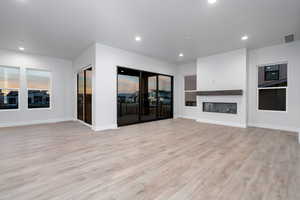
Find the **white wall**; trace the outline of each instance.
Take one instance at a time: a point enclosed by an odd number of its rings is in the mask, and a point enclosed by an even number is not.
[[[84,68],[88,67],[92,67],[93,71],[92,72],[92,90],[94,94],[95,75],[95,71],[96,53],[96,45],[94,44],[89,47],[82,52],[77,58],[73,60],[73,74],[72,72],[73,78],[73,84],[74,86],[72,107],[74,111],[73,114],[73,118],[77,120],[77,73]],[[95,99],[95,95],[93,95],[92,98],[92,124],[96,123],[95,122],[95,112],[96,108]]]
[[[247,125],[247,84],[247,52],[245,48],[233,51],[201,58],[198,58],[196,62],[185,64],[178,66],[177,74],[178,80],[179,108],[179,112],[178,116],[186,118],[196,119],[197,121],[242,127],[246,127]],[[243,96],[205,96],[197,97],[197,107],[186,107],[184,104],[184,76],[193,74],[197,74],[197,90],[226,90],[241,89],[245,92]],[[238,106],[238,115],[215,113],[202,112],[202,103],[205,102],[237,102]]]
[[[197,65],[198,83],[197,81],[198,90],[223,90],[246,89],[246,57],[247,53],[246,49],[241,49],[237,50],[219,54],[213,55],[208,57],[198,58]]]
[[[300,40],[292,43],[268,47],[249,51],[249,71],[248,75],[249,95],[248,121],[249,125],[268,128],[272,128],[295,131],[298,131],[300,126]],[[257,66],[260,65],[281,62],[286,60],[288,63],[288,100],[287,98],[288,105],[287,112],[258,111],[257,94]]]
[[[199,96],[197,100],[198,102],[199,110],[198,121],[212,123],[234,126],[243,127],[247,127],[247,58],[247,49],[240,49],[238,50],[232,51],[207,57],[202,58],[198,58],[197,63],[197,89],[201,91],[214,90],[229,90],[242,89],[244,93],[243,96]],[[202,109],[202,102],[237,102],[238,110],[236,115],[232,114],[213,113],[203,112]]]
[[[20,71],[21,75],[20,80],[21,81],[19,109],[18,110],[0,111],[0,126],[9,126],[18,125],[39,123],[60,121],[72,119],[73,112],[73,107],[68,105],[73,101],[73,93],[74,87],[72,83],[72,61],[54,58],[42,56],[27,54],[4,50],[0,50],[0,65],[7,66],[13,66],[20,67]],[[52,77],[51,105],[51,109],[27,109],[27,93],[25,72],[25,68],[30,68],[43,69],[51,71]]]
[[[112,128],[116,128],[117,124],[117,66],[121,66],[131,68],[154,72],[171,75],[175,76],[176,72],[176,65],[175,65],[149,57],[145,56],[119,49],[99,44],[96,44],[96,54],[94,94],[95,98],[95,122],[93,126],[95,130],[100,130]],[[176,115],[177,100],[176,85],[174,91],[174,115]],[[174,82],[176,81],[176,77],[174,77]]]
[[[188,108],[184,106],[184,84],[183,79],[184,75],[189,75],[195,73],[195,64],[191,63],[179,66],[178,72],[179,116],[196,119],[209,122],[228,124],[246,123],[246,125],[267,128],[286,130],[300,132],[300,56],[300,40],[292,43],[273,46],[248,51],[245,57],[246,50],[239,50],[198,59],[197,75],[198,77],[198,90],[240,89],[246,91],[244,100],[235,99],[243,104],[243,112],[248,116],[243,117],[243,121],[239,121],[233,117],[231,122],[223,119],[222,114],[206,113],[201,113],[201,104],[199,101],[204,101],[208,100],[221,101],[221,100],[232,101],[231,97],[212,97],[214,98],[198,97],[198,108]],[[258,111],[257,107],[257,65],[276,63],[279,62],[288,62],[288,112]],[[245,60],[247,60],[247,65],[245,68]]]

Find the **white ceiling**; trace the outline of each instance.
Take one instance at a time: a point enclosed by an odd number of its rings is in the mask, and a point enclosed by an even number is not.
[[[296,39],[300,39],[300,0],[220,0],[214,5],[207,4],[207,0],[0,0],[0,48],[15,50],[20,46],[24,46],[27,52],[70,59],[76,57],[90,44],[97,42],[159,58],[172,62],[193,60],[197,57],[244,47],[255,48],[282,43],[284,34],[296,33]],[[133,39],[138,34],[144,39],[139,44]],[[241,41],[241,36],[245,34],[249,35],[249,41]],[[177,57],[180,52],[185,53],[183,58]]]

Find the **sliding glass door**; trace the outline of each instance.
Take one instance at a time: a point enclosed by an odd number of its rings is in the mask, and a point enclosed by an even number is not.
[[[77,118],[82,121],[86,123],[91,125],[92,123],[92,68],[86,68],[88,69],[81,70],[77,75]]]
[[[90,68],[85,70],[84,69],[85,77],[85,97],[84,112],[85,114],[84,119],[86,123],[91,124],[92,124],[92,68]]]
[[[171,118],[173,117],[173,77],[165,75],[160,75],[160,74],[136,70],[120,67],[118,67],[118,79],[117,77],[118,85],[117,93],[118,99],[118,103],[117,107],[118,113],[118,124],[119,126],[162,119]]]
[[[146,72],[141,72],[141,121],[146,121],[155,120],[157,117],[157,75],[152,73]]]
[[[84,71],[80,71],[77,75],[77,118],[82,121],[84,121],[84,102],[85,86],[84,75]]]
[[[162,118],[161,119],[165,118],[169,118],[173,117],[173,111],[172,113],[173,107],[173,99],[172,86],[173,84],[172,77],[168,76],[160,75],[158,77],[158,118]]]
[[[123,125],[135,123],[139,122],[140,119],[139,114],[139,107],[140,95],[139,91],[140,83],[140,76],[139,72],[135,70],[119,68],[118,71],[118,90],[117,95],[118,111],[117,116],[118,114],[118,125]]]

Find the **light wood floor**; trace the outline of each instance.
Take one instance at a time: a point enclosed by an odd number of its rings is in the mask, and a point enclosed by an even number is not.
[[[223,200],[300,200],[300,148],[295,134],[271,130],[254,128],[243,129],[197,123],[191,120],[175,119],[130,126],[115,130],[100,132],[93,132],[88,128],[76,122],[69,122],[53,124],[0,129],[0,200],[43,200],[47,199],[64,200],[79,200],[84,199],[101,200],[105,199],[110,200]]]

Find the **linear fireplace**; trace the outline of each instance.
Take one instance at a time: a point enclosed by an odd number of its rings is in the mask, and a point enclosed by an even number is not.
[[[203,102],[203,112],[209,112],[220,113],[233,114],[237,114],[237,103],[230,103],[212,102]]]

